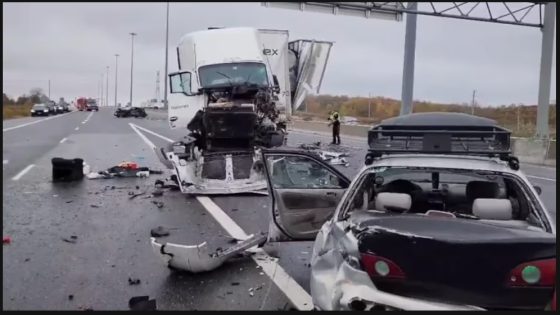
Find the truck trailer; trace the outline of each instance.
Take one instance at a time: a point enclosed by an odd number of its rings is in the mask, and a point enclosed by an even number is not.
[[[267,184],[260,155],[260,149],[280,146],[286,143],[287,124],[292,112],[299,108],[310,91],[318,93],[333,42],[309,40],[289,41],[289,32],[284,30],[270,30],[239,27],[235,28],[212,28],[183,35],[177,47],[178,71],[169,75],[171,95],[168,110],[169,125],[172,129],[185,128],[187,133],[186,140],[177,141],[164,148],[155,148],[161,162],[174,172],[173,178],[183,193],[192,194],[266,193]]]

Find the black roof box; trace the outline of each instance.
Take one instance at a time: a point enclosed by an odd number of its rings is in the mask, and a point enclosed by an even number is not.
[[[372,127],[368,132],[369,153],[373,158],[385,154],[410,153],[477,155],[498,156],[502,157],[511,155],[510,141],[511,131],[499,126],[495,120],[461,113],[431,112],[427,113],[416,113],[387,119]]]

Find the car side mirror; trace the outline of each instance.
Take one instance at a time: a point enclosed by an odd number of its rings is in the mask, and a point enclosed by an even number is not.
[[[535,185],[533,186],[536,191],[538,195],[541,195],[542,191],[542,188],[539,186]]]

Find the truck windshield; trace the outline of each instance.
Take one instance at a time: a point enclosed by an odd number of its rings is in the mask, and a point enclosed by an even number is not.
[[[262,86],[268,86],[268,80],[265,65],[260,63],[231,63],[229,64],[223,64],[203,66],[199,70],[200,81],[203,88],[224,87],[231,85],[242,85],[244,84]]]

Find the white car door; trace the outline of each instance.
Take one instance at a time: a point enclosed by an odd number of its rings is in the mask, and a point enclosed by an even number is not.
[[[323,224],[331,218],[341,198],[350,184],[350,180],[333,167],[322,161],[320,157],[314,154],[295,150],[278,150],[263,150],[262,154],[268,181],[269,191],[272,198],[272,214],[269,229],[269,241],[313,240]]]

